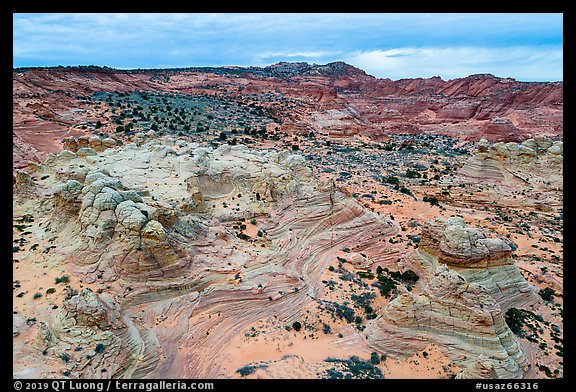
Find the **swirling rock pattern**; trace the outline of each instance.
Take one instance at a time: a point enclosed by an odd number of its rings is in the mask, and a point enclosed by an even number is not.
[[[511,306],[523,307],[535,302],[534,292],[513,263],[510,244],[500,238],[488,238],[482,230],[470,227],[459,217],[453,217],[446,220],[440,219],[428,221],[422,226],[422,238],[418,250],[405,258],[403,265],[422,274],[418,288],[410,292],[404,289],[387,307],[384,314],[367,327],[367,341],[372,347],[399,357],[403,357],[421,349],[432,340],[439,343],[446,350],[446,354],[466,368],[459,377],[521,378],[529,365],[520,345],[504,321],[504,312]],[[482,355],[482,361],[475,363],[477,355]]]
[[[74,378],[123,378],[130,377],[142,366],[143,358],[156,355],[155,349],[145,334],[140,332],[131,321],[122,317],[118,304],[104,301],[101,297],[89,289],[84,289],[64,300],[63,307],[48,323],[42,321],[34,343],[35,347],[47,354],[53,354],[65,358],[67,372]],[[70,355],[71,351],[80,354]],[[108,371],[102,373],[103,368]]]
[[[538,136],[519,143],[510,142],[506,143],[500,142],[491,144],[485,139],[480,140],[477,147],[477,153],[470,158],[458,173],[455,182],[466,183],[476,182],[493,183],[503,187],[518,186],[530,186],[537,189],[550,190],[563,190],[563,141],[553,141],[545,136]]]
[[[115,377],[222,377],[220,366],[233,348],[227,344],[247,325],[269,317],[288,323],[297,319],[302,309],[324,294],[321,275],[342,247],[353,247],[367,256],[358,255],[354,261],[360,268],[379,260],[391,245],[383,239],[398,232],[398,225],[363,207],[332,183],[321,183],[311,172],[302,156],[285,152],[251,150],[242,145],[213,148],[146,135],[143,140],[100,152],[98,159],[73,153],[54,155],[44,162],[46,172],[61,174],[48,177],[55,180],[53,198],[79,207],[58,228],[68,241],[61,258],[82,270],[88,282],[104,277],[118,282],[125,292],[113,292],[124,328],[103,331],[106,344],[127,352],[113,360]],[[95,323],[99,331],[104,316],[92,294],[85,293],[67,306],[77,305],[75,324]],[[249,237],[241,227],[250,221],[256,221],[262,235]],[[100,375],[95,368],[87,367],[81,376]],[[54,203],[53,215],[63,213],[58,203]],[[59,323],[52,323],[50,329],[57,332]],[[86,313],[94,314],[94,319],[86,320]]]

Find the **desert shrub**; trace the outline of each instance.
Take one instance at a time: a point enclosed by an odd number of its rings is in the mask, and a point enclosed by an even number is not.
[[[293,329],[298,332],[299,331],[300,331],[302,327],[301,323],[300,323],[297,321],[293,323],[292,326]]]
[[[420,178],[421,176],[422,175],[418,172],[414,170],[410,169],[409,168],[406,172],[406,177],[411,178]]]
[[[237,237],[243,240],[249,240],[251,237],[250,236],[245,234],[246,233],[240,233],[236,235],[238,236]]]
[[[542,289],[539,291],[539,295],[546,301],[550,301],[553,300],[554,296],[556,295],[555,290],[548,287],[549,288]]]
[[[424,196],[423,199],[424,202],[428,202],[432,205],[439,205],[438,203],[438,199],[434,197],[432,197]]]
[[[372,279],[374,278],[374,274],[368,271],[369,272],[362,271],[358,271],[357,274],[360,278],[368,279]]]
[[[55,284],[64,283],[69,283],[70,281],[69,277],[66,275],[61,276],[63,277],[59,277],[55,278]]]
[[[378,281],[380,290],[380,294],[388,298],[391,295],[391,291],[395,290],[397,286],[396,282],[394,280],[387,276],[381,275],[378,276]]]
[[[400,183],[399,179],[396,177],[392,176],[388,176],[384,178],[384,182],[390,184],[396,185]]]
[[[408,194],[408,195],[412,195],[412,193],[409,189],[404,186],[401,186],[399,189],[401,193]]]
[[[236,370],[237,374],[238,372],[242,377],[252,374],[256,369],[256,367],[254,366],[249,365],[245,366]]]
[[[505,321],[508,326],[513,333],[522,337],[524,333],[523,325],[524,327],[524,322],[527,316],[527,313],[521,309],[515,308],[511,308],[506,311],[505,317]]]
[[[407,270],[406,272],[400,273],[396,271],[390,272],[390,274],[393,278],[406,282],[410,283],[414,283],[418,281],[419,277],[415,272],[411,270]]]
[[[94,350],[96,353],[100,353],[104,352],[106,347],[105,346],[104,344],[100,343],[98,343],[95,348]]]

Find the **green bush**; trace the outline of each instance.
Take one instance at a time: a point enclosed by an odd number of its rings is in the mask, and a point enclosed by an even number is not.
[[[409,189],[404,186],[401,186],[399,189],[401,193],[408,194],[408,195],[412,195],[412,193]]]
[[[256,367],[254,366],[249,365],[245,366],[236,370],[237,374],[238,372],[242,377],[252,374],[256,369]]]
[[[505,321],[508,326],[513,333],[522,337],[524,333],[523,325],[524,327],[524,321],[527,315],[523,310],[516,308],[509,308],[505,315]]]
[[[64,283],[69,283],[70,281],[69,277],[66,275],[61,276],[63,277],[57,277],[55,280],[55,284]]]
[[[384,178],[384,182],[390,184],[396,185],[400,183],[399,179],[396,177],[392,176],[388,176]]]
[[[299,331],[300,331],[302,327],[301,323],[300,323],[297,321],[293,323],[292,326],[293,329],[298,332]]]
[[[424,202],[428,202],[432,205],[439,205],[438,200],[437,198],[433,197],[424,196],[423,199]]]
[[[250,240],[248,239],[252,238],[244,233],[241,233],[237,234],[237,237],[243,240]]]
[[[100,353],[104,352],[106,347],[105,346],[104,344],[100,343],[98,343],[95,348],[94,350],[96,353]]]
[[[395,281],[387,276],[382,275],[378,275],[378,281],[380,289],[380,293],[381,295],[386,297],[390,297],[392,291],[396,289],[397,285]]]
[[[410,169],[409,168],[406,172],[406,177],[411,178],[420,178],[421,176],[422,175],[418,172],[414,170]]]
[[[544,288],[546,289],[541,289],[539,292],[539,294],[545,301],[549,301],[553,300],[553,299],[556,294],[554,289],[548,288]]]

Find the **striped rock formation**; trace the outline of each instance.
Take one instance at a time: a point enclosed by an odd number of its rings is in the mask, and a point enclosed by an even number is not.
[[[34,344],[35,348],[44,352],[46,356],[50,355],[66,358],[65,367],[70,376],[74,378],[130,378],[146,365],[145,357],[157,357],[155,350],[156,346],[155,342],[150,340],[145,331],[140,331],[131,320],[122,317],[117,304],[109,298],[105,301],[97,294],[88,289],[84,289],[64,300],[62,309],[47,322],[41,322]]]
[[[459,172],[454,182],[461,183],[492,183],[509,187],[525,187],[530,186],[537,189],[546,190],[563,190],[563,142],[551,140],[545,136],[538,136],[519,143],[512,142],[506,143],[501,142],[490,144],[486,139],[482,139],[478,142],[477,151],[466,163]]]
[[[126,325],[106,341],[108,345],[127,350],[124,357],[118,356],[106,377],[201,378],[222,376],[220,366],[234,349],[227,344],[247,325],[269,317],[288,323],[299,317],[302,309],[324,293],[322,274],[340,248],[351,247],[369,256],[389,253],[389,242],[383,239],[398,232],[398,225],[365,208],[332,183],[321,183],[311,172],[302,156],[284,152],[251,150],[242,145],[212,148],[173,139],[159,139],[148,135],[143,140],[84,156],[70,152],[53,155],[45,161],[40,175],[51,174],[41,184],[38,193],[52,195],[52,223],[62,241],[51,261],[64,263],[87,283],[101,281],[114,283],[108,292]],[[105,377],[88,366],[81,377]],[[59,328],[57,324],[48,322],[49,329]],[[45,202],[39,197],[26,203]],[[135,363],[130,353],[139,353]],[[262,235],[253,234],[259,229]]]
[[[510,307],[523,307],[536,301],[532,288],[524,279],[510,257],[512,249],[507,242],[499,238],[488,238],[483,231],[467,226],[461,218],[453,217],[446,220],[438,219],[424,223],[419,248],[403,260],[404,267],[411,269],[421,276],[419,283],[412,291],[402,290],[398,296],[389,303],[384,313],[367,327],[367,342],[374,348],[397,357],[405,357],[423,349],[430,341],[439,344],[445,354],[467,370],[463,376],[474,374],[479,375],[475,358],[482,354],[490,364],[486,374],[492,374],[497,378],[521,378],[529,365],[520,345],[504,321],[505,310]]]

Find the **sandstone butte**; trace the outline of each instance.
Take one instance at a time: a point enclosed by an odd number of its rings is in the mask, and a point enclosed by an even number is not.
[[[444,82],[439,78],[390,81],[376,78],[344,63],[317,65],[280,63],[269,67],[121,71],[91,67],[14,70],[13,214],[14,218],[14,378],[343,378],[347,373],[354,378],[562,378],[562,259],[548,251],[561,249],[561,237],[554,223],[563,203],[562,83],[524,83],[483,74]],[[248,97],[264,107],[266,93],[278,92],[283,99],[268,106],[279,122],[265,125],[265,133],[285,132],[284,138],[299,141],[307,154],[279,141],[248,146],[206,135],[193,138],[150,131],[126,133],[84,131],[75,124],[98,120],[82,96],[99,91],[130,91],[134,90],[211,95],[233,101]],[[335,180],[329,172],[351,170],[340,162],[328,170],[319,170],[314,157],[325,156],[333,143],[343,154],[349,146],[389,143],[398,132],[416,151],[427,144],[405,135],[427,134],[457,136],[462,148],[473,146],[454,169],[430,183],[401,177],[414,193],[404,192],[390,184],[364,185],[353,177]],[[507,225],[510,213],[530,217],[533,227]],[[365,185],[389,201],[381,204],[365,195]],[[556,298],[545,300],[541,288],[554,287]],[[435,195],[435,204],[422,201],[422,196]],[[308,140],[302,137],[310,132],[319,134]],[[367,181],[367,171],[356,174]]]

